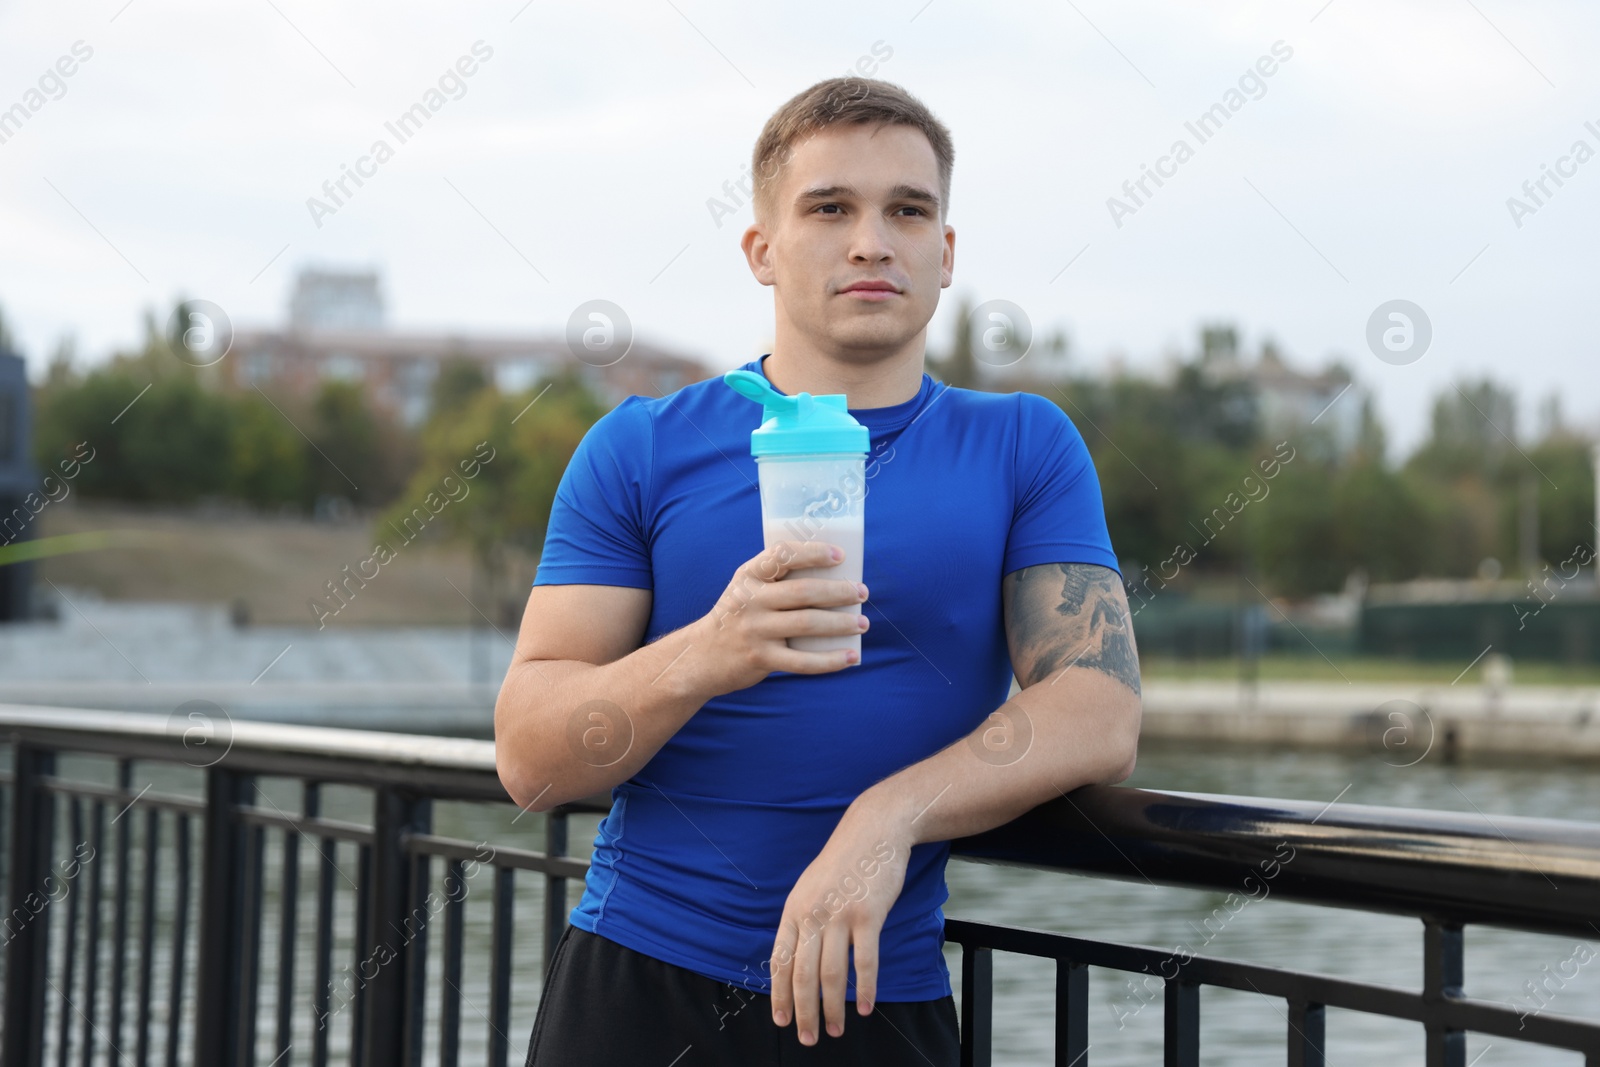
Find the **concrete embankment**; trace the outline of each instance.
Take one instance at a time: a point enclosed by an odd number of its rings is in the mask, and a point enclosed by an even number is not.
[[[1387,683],[1265,682],[1246,687],[1235,682],[1152,681],[1143,684],[1143,738],[1152,741],[1351,748],[1385,751],[1390,762],[1489,756],[1550,757],[1600,762],[1600,688],[1515,685],[1498,687]]]

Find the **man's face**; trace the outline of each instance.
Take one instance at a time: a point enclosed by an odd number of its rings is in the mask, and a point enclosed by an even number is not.
[[[936,307],[940,289],[951,285],[955,231],[941,222],[938,163],[927,137],[913,126],[850,124],[831,127],[796,142],[775,186],[769,216],[759,219],[744,233],[742,244],[756,279],[775,288],[776,314],[815,345],[864,360],[897,351],[924,330]]]

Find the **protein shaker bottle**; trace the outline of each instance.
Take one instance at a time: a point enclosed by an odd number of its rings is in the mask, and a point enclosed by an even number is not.
[[[741,370],[725,373],[723,381],[742,395],[764,405],[764,422],[751,434],[751,451],[757,462],[765,548],[779,541],[817,541],[838,545],[844,552],[843,561],[832,566],[794,570],[787,577],[818,577],[859,582],[863,577],[865,462],[870,446],[870,431],[848,414],[846,394],[812,395],[803,391],[793,397],[776,392],[761,373]],[[790,648],[809,651],[846,649],[861,650],[861,633],[844,635],[800,636],[787,639]],[[859,616],[862,605],[855,603],[827,609]]]

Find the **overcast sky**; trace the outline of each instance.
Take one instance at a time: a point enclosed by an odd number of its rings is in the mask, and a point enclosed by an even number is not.
[[[1600,427],[1595,365],[1596,240],[1600,227],[1600,100],[1592,58],[1600,38],[1600,9],[1575,2],[1309,0],[1285,3],[973,3],[950,0],[782,6],[679,0],[597,5],[534,3],[331,5],[301,0],[92,0],[88,3],[9,5],[0,13],[0,107],[29,111],[0,144],[0,304],[36,376],[64,334],[90,363],[137,339],[144,308],[166,311],[180,294],[219,303],[239,327],[280,322],[295,271],[305,265],[379,267],[395,326],[514,333],[559,332],[578,303],[604,297],[627,310],[638,336],[728,369],[768,349],[772,297],[751,278],[736,244],[749,208],[717,220],[706,203],[742,174],[761,123],[787,97],[868,57],[876,73],[918,95],[952,129],[956,152],[950,221],[957,230],[956,280],[932,325],[933,348],[943,348],[956,292],[1020,304],[1040,331],[1067,330],[1078,368],[1093,373],[1115,358],[1153,370],[1169,352],[1192,350],[1202,322],[1233,321],[1251,354],[1268,337],[1303,368],[1342,355],[1376,396],[1398,454],[1424,433],[1431,395],[1463,377],[1491,374],[1517,387],[1525,433],[1543,396],[1559,391],[1569,421]],[[1381,303],[1410,299],[1432,322],[1430,348],[1410,363],[1384,363],[1367,346],[1367,321]],[[306,202],[383,139],[394,151],[335,211],[314,217]],[[403,144],[385,128],[475,49],[479,52],[424,127]],[[1122,191],[1183,139],[1192,151],[1140,204]],[[1241,86],[1224,126],[1202,142],[1186,125]],[[1549,168],[1566,175],[1535,202],[1522,189]],[[1535,210],[1513,218],[1513,195]],[[1114,218],[1111,196],[1135,208]]]

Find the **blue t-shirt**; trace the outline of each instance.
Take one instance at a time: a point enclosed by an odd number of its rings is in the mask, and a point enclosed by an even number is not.
[[[1116,569],[1096,474],[1079,431],[1055,403],[1032,393],[989,393],[945,386],[924,373],[918,395],[902,404],[849,411],[869,432],[863,580],[870,590],[860,664],[817,675],[774,672],[755,685],[710,699],[633,777],[613,788],[613,806],[599,826],[583,896],[569,917],[573,925],[702,975],[770,995],[770,955],[787,894],[825,845],[849,804],[869,786],[970,733],[1008,698],[1012,675],[1003,623],[1001,578],[1012,570],[1047,562],[1093,563]],[[764,550],[756,460],[750,455],[750,434],[762,421],[762,408],[729,388],[718,376],[659,398],[630,396],[587,431],[560,480],[534,584],[603,584],[653,589],[647,644],[711,612],[739,565]],[[880,933],[879,1001],[935,1000],[952,992],[942,952],[947,841],[912,848],[904,885]],[[743,369],[762,371],[763,356]]]

